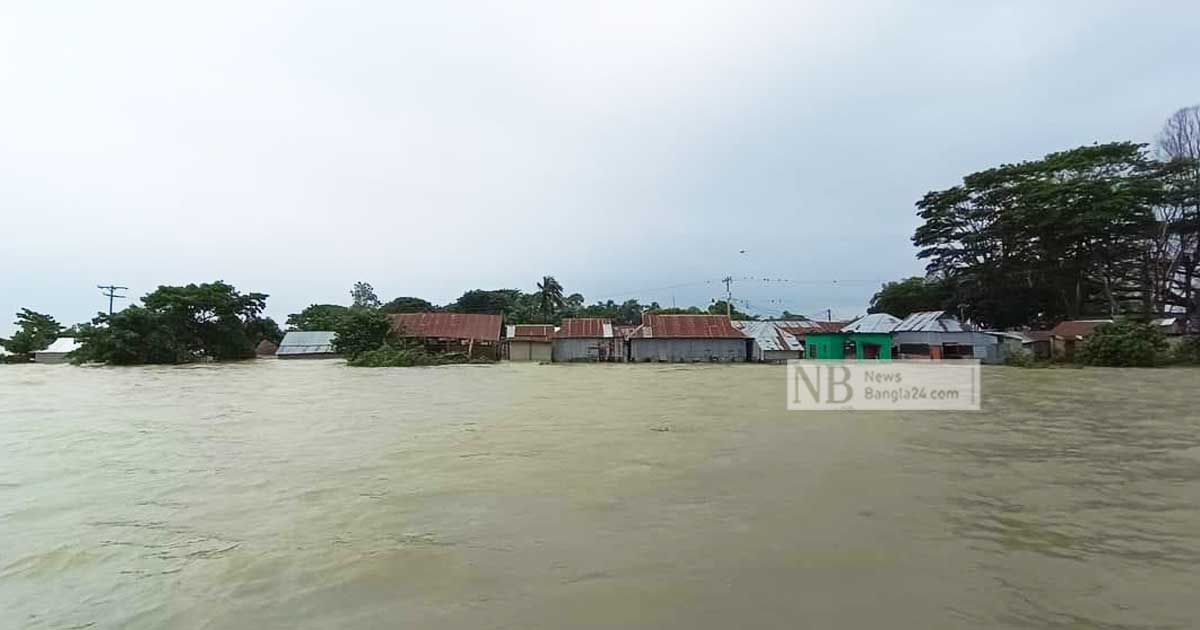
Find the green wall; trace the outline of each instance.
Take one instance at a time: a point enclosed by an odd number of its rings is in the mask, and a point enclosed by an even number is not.
[[[879,359],[884,360],[890,360],[892,345],[891,335],[886,333],[810,333],[806,335],[805,348],[805,357],[809,359],[844,359],[844,347],[847,342],[853,343],[855,348],[855,358],[860,359],[866,359],[865,345],[879,346]]]

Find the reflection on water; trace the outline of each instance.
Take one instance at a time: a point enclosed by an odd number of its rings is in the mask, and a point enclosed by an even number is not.
[[[948,414],[786,413],[783,368],[770,366],[512,365],[357,371],[333,362],[261,361],[235,365],[132,369],[0,366],[0,628],[306,627],[537,628],[585,627],[1192,628],[1200,617],[1200,372],[1189,370],[985,370],[984,412]]]

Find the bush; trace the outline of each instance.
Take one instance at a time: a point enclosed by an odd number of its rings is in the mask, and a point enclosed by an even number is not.
[[[1028,368],[1034,367],[1038,365],[1036,358],[1033,353],[1027,350],[1021,349],[1010,353],[1005,357],[1004,364],[1010,366]]]
[[[333,346],[336,352],[352,360],[364,353],[383,350],[386,343],[392,335],[391,319],[387,315],[376,309],[350,309],[340,319],[335,328],[336,335]]]
[[[1200,365],[1200,336],[1190,336],[1185,338],[1175,347],[1173,359],[1176,363],[1188,365]]]
[[[1119,321],[1098,327],[1085,342],[1078,355],[1079,361],[1085,365],[1119,367],[1148,367],[1166,363],[1168,346],[1165,336],[1157,327],[1146,323],[1130,321]]]
[[[472,361],[464,353],[431,354],[421,346],[396,346],[385,344],[376,349],[359,353],[348,360],[348,365],[356,367],[402,367],[425,366],[468,363]]]

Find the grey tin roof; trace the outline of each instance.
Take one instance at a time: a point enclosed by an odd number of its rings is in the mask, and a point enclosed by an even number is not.
[[[760,321],[733,321],[732,324],[746,335],[754,338],[757,345],[764,351],[798,351],[803,349],[803,345],[796,336],[780,327],[781,324],[792,324],[796,322]]]
[[[945,316],[945,311],[925,311],[911,314],[897,325],[892,332],[970,332],[957,318]]]
[[[890,333],[901,323],[900,319],[889,314],[885,313],[876,313],[867,315],[854,321],[842,328],[842,332],[875,333]]]
[[[286,333],[275,355],[334,353],[332,343],[337,333],[326,331],[294,331]]]

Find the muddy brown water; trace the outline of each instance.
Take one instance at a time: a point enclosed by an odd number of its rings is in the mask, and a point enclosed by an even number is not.
[[[784,411],[784,369],[775,366],[511,365],[376,370],[347,368],[338,361],[266,361],[230,365],[159,368],[0,367],[0,628],[791,628],[1060,628],[1155,629],[1200,627],[1200,372],[1196,370],[985,370],[983,412],[954,414],[806,413]]]

